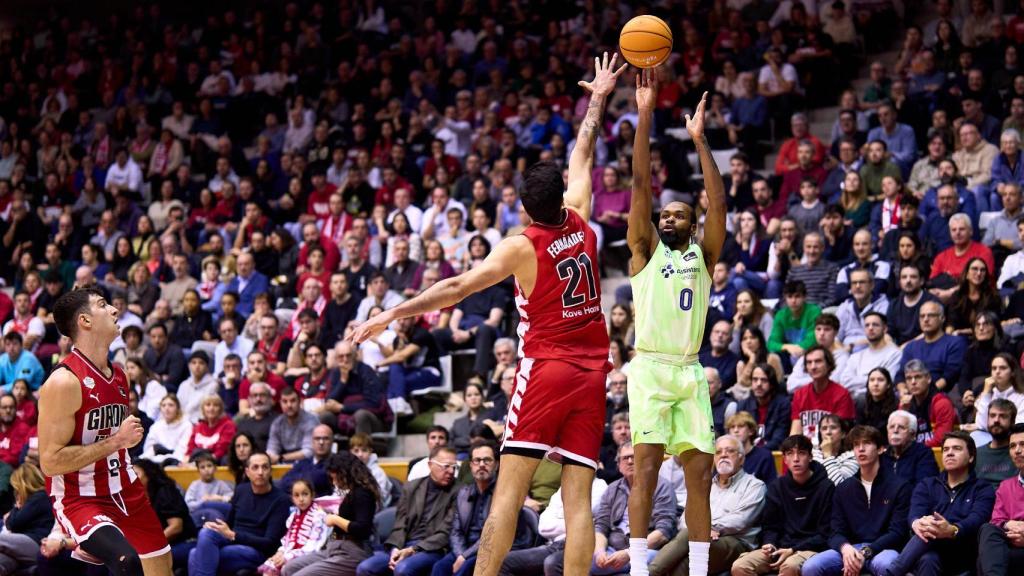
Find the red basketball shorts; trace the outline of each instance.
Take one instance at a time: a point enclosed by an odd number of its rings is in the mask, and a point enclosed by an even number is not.
[[[141,558],[147,558],[159,556],[170,551],[159,520],[154,512],[141,483],[137,482],[138,486],[133,485],[114,495],[89,497],[67,496],[52,498],[54,513],[63,530],[79,544],[85,541],[101,526],[112,526],[122,533]]]
[[[604,426],[606,399],[606,375],[604,371],[584,369],[574,364],[558,360],[525,358],[520,361],[516,376],[516,385],[510,401],[501,453],[541,458],[546,455],[554,461],[597,468]]]

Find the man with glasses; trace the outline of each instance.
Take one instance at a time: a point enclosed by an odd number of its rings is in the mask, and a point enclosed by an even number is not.
[[[945,319],[943,305],[935,300],[921,304],[919,315],[920,327],[923,337],[909,342],[904,348],[901,362],[902,368],[894,378],[898,388],[903,389],[907,363],[915,359],[923,362],[930,374],[930,379],[939,391],[948,390],[958,381],[966,350],[966,345],[962,337],[946,334],[943,330]]]
[[[334,442],[333,430],[328,426],[321,424],[314,428],[311,436],[313,453],[311,457],[298,460],[279,482],[280,489],[286,494],[290,494],[292,484],[299,479],[305,479],[312,483],[317,497],[333,494],[333,485],[326,471],[326,463],[328,458],[332,453]]]
[[[451,534],[451,551],[435,565],[431,576],[465,576],[473,572],[484,524],[491,505],[499,467],[499,458],[496,444],[491,442],[476,440],[470,450],[470,463],[473,482],[460,488],[456,496]],[[520,512],[512,549],[517,550],[525,548],[533,543],[537,535],[528,527],[525,509]]]
[[[954,406],[947,396],[932,385],[932,378],[927,366],[921,360],[913,359],[904,366],[906,393],[901,393],[899,407],[916,415],[918,422],[916,440],[928,447],[936,447],[941,446],[943,438],[958,425],[958,416]]]
[[[293,344],[291,340],[284,335],[279,328],[281,323],[274,313],[266,313],[259,319],[258,332],[259,339],[255,347],[264,357],[272,372],[276,374],[284,374],[286,367],[286,360]]]
[[[838,308],[836,315],[839,320],[839,327],[837,338],[851,353],[864,349],[868,344],[863,323],[866,315],[873,312],[884,314],[888,311],[889,302],[887,297],[884,293],[874,294],[875,279],[871,270],[864,268],[856,268],[848,273],[850,295]],[[867,231],[863,230],[857,233],[869,235]]]
[[[709,553],[708,574],[717,574],[727,570],[744,553],[753,550],[757,543],[761,528],[760,520],[765,502],[766,488],[763,482],[743,470],[744,454],[742,445],[738,438],[730,435],[719,437],[715,444],[714,465],[715,470],[710,494],[711,512],[711,542]],[[686,576],[691,556],[685,514],[681,519],[679,533],[660,550],[649,566],[651,576]],[[675,506],[675,497],[673,493],[671,505]],[[610,485],[605,497],[613,490]]]
[[[248,355],[252,350],[254,346],[253,342],[240,334],[234,322],[229,318],[223,318],[218,325],[221,341],[216,345],[214,356],[214,373],[219,374],[224,370],[224,360],[228,354],[237,354],[243,361],[243,369],[245,368]]]
[[[312,439],[312,431],[319,423],[318,419],[312,414],[302,409],[298,392],[293,387],[283,389],[280,396],[280,403],[282,416],[276,419],[271,426],[269,438],[267,442],[267,451],[273,463],[289,463],[313,456]]]
[[[448,446],[450,439],[449,431],[444,426],[434,425],[428,429],[426,436],[427,447],[428,453],[432,453],[435,449]],[[409,471],[407,477],[407,483],[430,475],[429,458],[421,458],[410,461]]]
[[[387,408],[383,384],[375,371],[357,358],[356,350],[349,341],[340,341],[335,345],[334,352],[335,367],[328,372],[328,386],[330,393],[325,404],[325,411],[320,416],[321,422],[336,428],[340,433],[350,436],[355,433],[371,434],[375,432],[383,432],[390,426],[393,416]]]
[[[459,468],[455,450],[446,446],[439,446],[431,450],[428,460],[429,476],[411,481],[407,484],[398,503],[394,526],[383,545],[385,551],[379,551],[359,564],[356,573],[362,576],[387,576],[391,574],[399,574],[403,576],[426,576],[444,556],[450,542],[450,534],[456,498],[455,478]]]
[[[257,381],[250,385],[247,398],[248,411],[239,411],[239,415],[235,418],[236,429],[238,433],[246,432],[252,435],[258,449],[266,449],[272,425],[281,415],[273,410],[275,404],[273,400],[273,391],[269,384]]]

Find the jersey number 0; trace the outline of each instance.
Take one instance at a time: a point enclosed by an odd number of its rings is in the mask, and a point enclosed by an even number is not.
[[[587,254],[583,253],[576,257],[569,257],[557,263],[556,268],[560,280],[568,280],[562,296],[563,308],[570,308],[578,306],[587,301],[597,299],[597,289],[591,260]],[[576,293],[584,273],[586,277],[587,283],[586,295]]]

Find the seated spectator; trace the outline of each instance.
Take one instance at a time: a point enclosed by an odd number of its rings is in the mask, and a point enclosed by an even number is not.
[[[851,275],[854,270],[861,269],[868,270],[873,280],[872,297],[876,298],[888,293],[888,284],[891,273],[891,265],[873,251],[874,244],[871,232],[862,228],[853,234],[852,245],[854,261],[840,269],[837,274],[834,295],[835,301],[842,302],[849,298],[851,289]]]
[[[319,419],[324,415],[328,421],[334,420],[334,414],[325,407],[329,388],[326,352],[320,345],[314,343],[306,347],[305,354],[306,373],[297,377],[293,386],[299,393],[302,409],[314,415]]]
[[[203,399],[201,406],[202,418],[193,426],[192,433],[189,439],[187,452],[191,457],[198,449],[210,451],[216,459],[220,460],[226,456],[235,432],[235,425],[229,416],[224,413],[224,403],[219,396],[209,395]]]
[[[173,327],[169,338],[171,342],[184,350],[191,347],[192,343],[199,341],[212,341],[214,337],[214,328],[211,314],[202,309],[199,293],[194,290],[187,290],[181,298],[181,311],[172,318]]]
[[[762,518],[763,528],[761,548],[744,553],[732,564],[731,576],[753,576],[778,570],[781,576],[797,576],[801,567],[808,559],[828,548],[828,538],[832,515],[833,483],[828,481],[824,468],[811,458],[812,442],[803,435],[794,435],[785,439],[780,445],[787,473],[768,486]]]
[[[963,412],[961,419],[966,423],[973,420],[973,413],[967,413],[973,409],[974,401],[981,392],[986,379],[992,374],[992,361],[999,354],[1013,351],[1013,345],[1004,332],[999,315],[991,311],[980,311],[974,319],[972,331],[969,336],[971,341],[964,355],[964,361],[959,380],[954,390],[950,392],[951,398]]]
[[[190,376],[177,385],[177,399],[181,406],[180,411],[188,422],[195,423],[202,417],[200,407],[202,399],[212,394],[216,395],[220,384],[215,377],[209,373],[209,358],[205,351],[197,350],[189,355],[188,365]]]
[[[811,178],[805,178],[799,184],[799,192],[800,202],[790,205],[787,212],[788,216],[794,219],[801,229],[811,231],[816,230],[821,219],[824,215],[826,206],[819,197],[819,184]]]
[[[775,172],[776,176],[782,176],[788,171],[797,169],[800,164],[798,159],[799,147],[802,142],[809,141],[812,146],[812,153],[811,164],[821,167],[825,159],[827,150],[818,138],[809,132],[809,124],[807,118],[804,114],[799,113],[791,115],[790,124],[792,137],[784,141],[779,150],[779,155],[775,164]],[[762,67],[760,80],[761,86],[761,94],[769,99],[770,104],[781,94],[765,94],[765,83],[770,85],[778,81],[773,62],[768,56],[773,54],[782,57],[777,51],[769,50],[766,54],[766,59],[770,63]],[[783,64],[782,72],[783,76],[790,70],[794,70],[792,86],[797,84],[795,71],[790,64]]]
[[[234,354],[243,359],[242,368],[245,369],[247,358],[254,346],[252,341],[239,334],[239,329],[231,319],[224,318],[218,322],[218,332],[221,339],[215,348],[214,357],[214,373],[218,374],[223,371],[225,358],[230,354]]]
[[[274,411],[273,391],[268,384],[261,382],[255,382],[249,386],[248,403],[247,410],[236,415],[235,421],[236,431],[248,433],[254,440],[257,447],[262,450],[266,448],[269,439],[271,427],[280,414]]]
[[[610,440],[602,443],[600,454],[600,460],[596,474],[597,478],[606,482],[614,482],[622,477],[618,464],[618,453],[621,446],[631,440],[631,430],[628,411],[616,412],[609,420]]]
[[[33,391],[37,390],[42,385],[45,375],[41,364],[34,354],[23,351],[23,335],[16,331],[10,331],[3,335],[4,354],[0,356],[0,385],[5,391],[9,391],[16,380],[25,380]]]
[[[25,463],[18,467],[10,477],[10,483],[14,493],[14,507],[5,514],[4,523],[4,530],[0,535],[0,570],[8,574],[14,574],[20,571],[34,569],[41,542],[49,533],[53,522],[52,506],[47,495],[45,479],[38,467],[31,463]]]
[[[800,280],[788,280],[783,291],[786,305],[777,312],[774,319],[770,338],[767,343],[767,351],[779,353],[786,352],[791,359],[801,357],[807,349],[815,344],[813,325],[821,312],[819,305],[807,302],[808,292],[805,283]],[[812,240],[810,244],[821,247],[818,240]],[[805,239],[805,250],[809,245]]]
[[[752,369],[752,364],[747,356],[747,364],[743,364],[742,360],[728,348],[732,333],[732,324],[727,320],[720,320],[712,326],[709,340],[711,345],[699,353],[699,358],[701,365],[716,368],[722,377],[723,385],[727,390],[733,387],[737,382],[737,370],[742,366]],[[760,352],[754,356],[768,356],[763,334],[761,334]],[[746,374],[747,380],[743,385],[749,389],[749,374]],[[771,354],[777,362],[778,356]],[[778,363],[779,368],[781,371],[781,363]]]
[[[917,145],[913,128],[897,121],[897,112],[893,106],[888,104],[884,104],[877,109],[877,115],[880,125],[868,132],[867,138],[869,142],[879,141],[884,142],[889,153],[893,160],[900,168],[904,175],[908,175],[917,155]]]
[[[900,395],[900,408],[914,414],[917,418],[916,441],[930,447],[940,446],[943,437],[959,423],[955,408],[947,396],[932,385],[932,377],[924,361],[913,359],[905,364],[903,370],[905,376],[907,392]]]
[[[943,183],[935,192],[936,208],[929,213],[922,212],[921,217],[925,219],[925,223],[918,232],[926,244],[928,252],[935,254],[949,249],[953,244],[950,225],[953,217],[958,213],[957,188],[952,184]],[[921,204],[923,209],[929,199],[927,195]],[[950,161],[944,160],[941,166],[950,165]],[[970,220],[970,214],[962,211]]]
[[[810,140],[802,140],[797,143],[795,165],[789,165],[782,174],[782,183],[779,194],[779,199],[787,205],[795,204],[798,198],[802,198],[802,188],[804,183],[808,181],[815,187],[821,186],[824,182],[826,175],[821,159],[815,159],[815,144]],[[780,151],[785,149],[786,143]]]
[[[331,274],[329,287],[330,291],[330,298],[323,312],[323,327],[324,337],[327,342],[336,342],[342,338],[346,329],[351,321],[355,319],[359,302],[349,291],[348,277],[342,272],[335,272]],[[289,340],[289,349],[291,344]]]
[[[1003,263],[996,283],[997,289],[1010,288],[1017,288],[1024,279],[1024,239],[1024,217],[1016,221],[1017,241],[1023,245],[1021,249],[1007,256]]]
[[[38,417],[38,408],[36,404],[36,400],[29,387],[28,382],[22,379],[18,379],[12,384],[10,393],[14,396],[17,402],[16,414],[17,418],[23,421],[32,428],[36,428]]]
[[[286,532],[276,553],[265,561],[257,570],[262,574],[276,576],[293,561],[322,549],[331,534],[330,528],[326,522],[327,512],[315,501],[312,483],[304,478],[300,478],[291,483],[290,490],[281,492],[291,495],[292,508],[285,522]]]
[[[923,289],[924,283],[924,275],[919,265],[915,264],[902,265],[899,274],[899,283],[900,291],[895,298],[891,301],[887,316],[888,322],[888,332],[896,344],[904,344],[916,338],[921,332],[920,308],[927,302],[938,302],[937,298],[929,292]]]
[[[1017,573],[1024,568],[1024,507],[1024,485],[1021,481],[1024,476],[1024,424],[1015,424],[1010,431],[1010,449],[1017,475],[1002,482],[996,492],[995,502],[990,521],[980,528],[978,542],[978,573],[984,576],[1006,576]]]
[[[380,494],[380,503],[382,509],[396,503],[400,494],[395,494],[393,482],[382,468],[374,451],[372,438],[368,434],[362,433],[356,433],[349,440],[349,451],[358,458],[366,467],[377,484]],[[400,489],[400,484],[394,483]]]
[[[394,291],[406,297],[415,295],[411,285],[415,273],[419,266],[418,261],[421,256],[420,240],[418,236],[414,235],[407,239],[403,238],[394,239],[396,233],[389,236],[388,265],[384,272],[388,283]],[[406,221],[404,215],[395,218],[396,225]],[[411,247],[414,241],[416,246],[415,259],[411,253]]]
[[[428,331],[419,324],[420,317],[414,316],[398,320],[395,328],[397,337],[393,345],[384,349],[386,356],[378,365],[378,371],[387,368],[389,381],[387,392],[388,402],[396,415],[407,415],[413,412],[408,402],[409,394],[413,391],[440,385],[443,377],[440,370],[440,352],[437,343]],[[478,350],[489,350],[493,344],[493,334],[487,348],[478,348]],[[487,357],[485,353],[476,355]]]
[[[130,358],[125,361],[124,369],[129,381],[130,388],[134,390],[139,396],[139,407],[151,420],[156,418],[159,414],[159,407],[160,401],[167,393],[167,389],[158,381],[157,376],[149,368],[145,361],[139,358]]]
[[[939,302],[931,301],[921,305],[919,309],[920,328],[922,336],[911,341],[904,346],[901,362],[901,369],[895,378],[899,388],[903,388],[904,376],[908,362],[912,360],[918,360],[925,366],[930,375],[929,381],[934,382],[937,390],[950,390],[959,378],[959,371],[964,358],[965,346],[962,337],[945,334],[942,329],[945,319],[943,307]]]
[[[750,396],[737,404],[737,411],[743,411],[755,416],[757,430],[752,439],[754,445],[764,447],[769,450],[777,450],[790,428],[790,417],[791,411],[789,398],[782,389],[775,370],[764,362],[754,366],[751,376],[751,387]]]
[[[745,326],[741,331],[739,342],[739,348],[741,359],[733,366],[726,366],[727,373],[734,370],[737,374],[735,386],[731,386],[731,394],[737,398],[744,398],[750,395],[751,379],[754,373],[754,367],[760,363],[768,364],[779,378],[785,373],[782,369],[782,362],[778,355],[768,352],[768,344],[765,340],[765,336],[761,333],[761,329],[755,326]],[[726,334],[720,333],[717,337],[724,339]],[[714,368],[716,363],[706,365]],[[719,321],[718,325],[726,321]],[[721,384],[725,385],[724,379]]]
[[[848,434],[860,468],[855,475],[837,486],[834,495],[829,545],[830,549],[813,557],[803,564],[801,574],[808,576],[839,576],[848,564],[852,573],[859,573],[867,566],[872,574],[880,575],[886,573],[907,538],[907,518],[911,487],[892,472],[880,465],[879,456],[882,444],[882,434],[873,428],[857,426]],[[870,498],[865,489],[869,482],[871,487]]]
[[[988,484],[974,475],[975,444],[966,432],[951,431],[942,439],[942,451],[944,472],[938,476],[927,478],[913,488],[908,517],[913,535],[889,568],[891,574],[905,574],[912,571],[915,575],[970,572],[975,563],[975,549],[979,530],[991,515],[995,500],[995,490]],[[949,498],[951,492],[963,497]]]
[[[833,298],[832,290],[838,270],[835,264],[822,258],[825,250],[825,244],[822,234],[815,232],[804,235],[803,248],[804,261],[791,267],[786,278],[786,283],[801,281],[804,285],[805,299],[817,306],[827,306],[832,304]]]
[[[301,405],[299,394],[294,388],[285,388],[280,395],[280,401],[281,417],[275,419],[271,425],[266,451],[270,458],[272,463],[290,463],[306,458],[311,458],[313,454],[312,441],[312,433],[319,421],[317,417],[303,409]]]
[[[872,203],[882,194],[880,181],[878,189],[867,189],[860,175],[852,172],[847,174],[838,204],[832,204],[842,209],[842,216],[843,226],[855,230],[867,227],[870,222]],[[833,245],[828,258],[834,261],[847,261],[849,257],[845,255],[841,258],[835,257],[837,247]],[[822,230],[827,236],[828,232],[822,225]],[[826,213],[830,211],[826,207]],[[883,181],[888,177],[883,177]]]
[[[28,443],[30,432],[29,426],[17,417],[17,399],[9,393],[5,393],[0,399],[0,461],[15,469],[20,463],[22,451]]]
[[[164,466],[184,463],[187,459],[188,444],[192,431],[192,423],[181,410],[179,402],[176,396],[168,393],[160,402],[160,418],[156,419],[147,434],[144,443],[142,458]]]
[[[366,297],[360,303],[358,307],[355,320],[364,321],[368,318],[369,309],[374,306],[379,306],[386,310],[394,307],[405,301],[401,294],[390,289],[390,285],[388,277],[383,272],[375,272],[370,278]]]
[[[373,518],[379,499],[378,489],[365,466],[354,455],[342,452],[328,457],[326,469],[336,491],[348,493],[339,506],[336,514],[328,514],[324,523],[332,532],[324,549],[310,552],[292,560],[285,565],[283,573],[287,576],[312,576],[326,572],[340,576],[355,576],[358,565],[372,555],[368,541],[373,535]]]
[[[227,457],[220,459],[220,464],[227,466],[229,472],[233,475],[235,484],[240,484],[245,481],[245,466],[249,456],[254,452],[259,451],[259,446],[251,434],[244,432],[237,432],[230,441],[230,447]]]
[[[863,324],[866,315],[871,313],[886,314],[889,303],[885,293],[873,297],[875,280],[870,270],[864,269],[855,269],[849,273],[851,292],[850,297],[841,304],[836,314],[839,320],[838,339],[848,351],[855,352],[865,349],[868,343]]]
[[[956,214],[949,219],[949,230],[953,245],[936,255],[930,276],[932,285],[937,287],[932,288],[932,293],[944,301],[948,301],[957,290],[956,281],[967,267],[968,262],[974,258],[981,258],[986,265],[990,277],[994,278],[995,267],[992,252],[987,246],[972,240],[972,225],[969,217],[963,214]],[[936,279],[942,275],[946,276],[942,279]]]
[[[882,188],[881,184],[884,177],[903,178],[903,166],[896,163],[889,152],[886,142],[878,139],[869,141],[865,160],[858,172],[868,197],[876,197],[881,195]],[[909,160],[913,162],[913,155]],[[906,169],[909,170],[909,164]]]
[[[198,471],[198,478],[190,483],[185,494],[185,500],[195,525],[202,525],[209,520],[226,518],[231,509],[230,505],[234,492],[233,484],[215,477],[217,462],[211,453],[207,451],[199,451],[193,456],[192,460]]]
[[[995,490],[1001,482],[1016,475],[1016,469],[1013,465],[1009,450],[1010,430],[1013,426],[1019,412],[1015,404],[1006,399],[995,399],[987,407],[987,424],[990,441],[978,447],[975,468],[979,480],[987,482],[992,485]]]
[[[860,155],[861,146],[856,140],[842,136],[833,146],[837,151],[837,163],[828,173],[825,180],[820,189],[822,199],[826,203],[834,203],[839,201],[842,189],[845,184],[846,175],[852,172],[858,174],[863,161]],[[816,221],[810,229],[818,228]]]
[[[829,376],[839,383],[840,375],[844,372],[849,356],[848,349],[837,340],[837,335],[840,328],[839,319],[832,314],[821,314],[815,320],[814,326],[815,344],[831,352],[835,361],[835,366]],[[804,356],[795,361],[792,371],[786,380],[788,392],[792,393],[798,388],[811,382],[811,378],[806,369]]]
[[[491,399],[500,392],[501,380],[506,368],[511,367],[515,368],[518,363],[517,352],[517,342],[511,338],[499,338],[494,343],[493,350],[495,366],[490,375],[489,385],[485,391],[486,398]],[[629,320],[630,326],[625,334],[615,334],[621,330],[609,329],[609,338],[619,337],[625,343],[628,335],[629,341],[633,341],[632,328],[632,320]],[[617,314],[614,305],[609,321],[614,325]],[[624,311],[629,309],[624,306],[620,306]]]
[[[3,325],[3,331],[4,336],[13,332],[21,334],[24,349],[35,352],[45,335],[45,323],[32,312],[31,296],[24,292],[19,292],[14,299],[13,317]]]
[[[791,406],[791,421],[790,434],[802,434],[813,439],[817,434],[820,421],[826,414],[835,414],[844,420],[853,420],[855,416],[854,404],[847,390],[829,378],[829,374],[834,370],[835,361],[830,351],[820,346],[816,345],[808,349],[804,356],[806,369],[812,381],[795,392]]]
[[[173,565],[182,570],[187,566],[189,553],[193,545],[190,541],[195,537],[197,531],[184,497],[176,483],[169,477],[161,466],[149,460],[140,460],[134,463],[134,469],[148,497],[149,502],[160,523],[171,550]]]
[[[778,477],[771,451],[766,448],[754,445],[758,426],[752,415],[746,412],[737,412],[726,421],[725,427],[729,434],[739,439],[743,447],[744,455],[744,462],[743,467],[744,471],[756,477],[768,487]]]
[[[757,213],[763,227],[768,235],[774,235],[780,227],[782,218],[786,217],[787,204],[774,196],[772,189],[766,179],[758,178],[752,183],[751,188],[753,200],[753,208]]]
[[[1022,215],[1021,204],[1021,182],[1024,182],[1024,174],[1017,180],[999,185],[999,196],[1001,200],[1002,210],[996,213],[989,221],[982,238],[982,243],[992,249],[994,253],[1000,253],[1005,256],[1018,250],[1022,247],[1017,231],[1017,224]],[[1024,163],[1018,163],[1018,167],[1024,172]],[[1018,150],[1017,154],[1024,156],[1024,152]]]
[[[468,575],[475,568],[480,539],[493,497],[499,471],[499,456],[497,446],[492,443],[476,441],[470,451],[470,460],[473,482],[460,488],[455,498],[453,519],[451,529],[451,550],[433,567],[432,576]],[[515,540],[512,544],[512,550],[524,549],[532,544],[537,535],[530,529],[525,512],[521,511],[518,520]]]
[[[237,275],[227,286],[227,291],[239,294],[239,300],[237,309],[240,314],[247,316],[253,313],[253,302],[256,295],[267,292],[269,285],[267,277],[255,270],[255,261],[252,255],[248,253],[243,253],[237,257],[236,264]]]
[[[498,331],[504,318],[507,297],[502,286],[495,285],[484,290],[471,295],[457,304],[452,312],[448,325],[434,331],[434,335],[443,350],[450,351],[467,348],[474,348],[478,350],[491,350],[498,336]],[[487,354],[476,354],[474,362],[473,373],[485,378],[492,368],[493,358]]]
[[[901,221],[900,227],[886,234],[880,250],[884,257],[891,258],[890,275],[887,294],[892,302],[900,289],[900,273],[905,266],[915,266],[927,276],[930,271],[930,259],[925,252],[925,247],[919,235],[921,220],[917,215],[917,199],[912,196],[904,196],[901,200],[901,209],[904,217]]]
[[[714,462],[716,472],[713,477],[710,495],[712,540],[709,552],[708,573],[717,573],[727,570],[744,553],[754,549],[761,530],[761,516],[764,505],[766,488],[763,482],[743,470],[744,457],[742,444],[737,438],[726,435],[716,440]],[[689,532],[686,525],[689,514],[685,514],[680,522],[679,531],[674,538],[663,546],[649,566],[651,576],[680,576],[688,573],[690,551],[688,541]]]
[[[436,448],[443,447],[447,447],[449,443],[449,431],[443,426],[434,425],[429,428],[426,434],[426,441],[428,454],[433,452]],[[409,462],[409,470],[407,476],[407,482],[430,476],[432,471],[429,457],[416,458]]]
[[[1003,302],[996,289],[988,265],[982,258],[972,257],[961,273],[958,283],[958,290],[950,297],[947,307],[948,315],[946,331],[961,336],[970,336],[975,328],[974,321],[983,313],[990,312],[998,316],[1003,312]]]
[[[984,139],[977,125],[969,121],[964,121],[960,126],[957,132],[961,147],[952,154],[952,159],[955,163],[960,175],[965,178],[967,187],[974,195],[980,211],[988,211],[988,197],[987,186],[991,180],[993,164],[999,153],[999,149]]]
[[[470,430],[477,424],[482,423],[486,409],[484,405],[484,388],[478,381],[469,381],[464,392],[465,406],[467,410],[466,414],[456,419],[452,424],[451,432],[452,440],[452,446],[457,450],[460,457],[464,458],[468,455]]]
[[[250,394],[251,384],[258,382],[266,383],[270,388],[273,395],[272,402],[277,403],[280,398],[280,392],[289,386],[283,377],[269,370],[269,365],[265,355],[254,348],[248,353],[245,374],[238,387],[239,403],[239,408],[238,412],[243,414],[249,411],[248,398]],[[316,344],[309,344],[307,348],[320,347]],[[293,371],[290,375],[295,375]]]
[[[894,373],[900,368],[901,350],[886,336],[887,320],[884,312],[873,310],[861,315],[865,341],[867,345],[849,356],[839,374],[835,375],[837,381],[845,387],[856,400],[864,398],[868,386],[870,373],[880,367],[886,369],[888,374]],[[860,274],[867,277],[865,273]]]
[[[736,289],[730,279],[729,264],[723,261],[715,264],[712,273],[712,281],[710,289],[710,296],[709,305],[716,310],[723,316],[731,318],[734,314]],[[766,257],[768,245],[764,243]],[[742,266],[742,261],[738,265]]]
[[[773,327],[773,314],[766,309],[757,292],[750,289],[739,290],[736,296],[736,315],[732,320],[732,336],[729,348],[734,354],[739,353],[742,328],[747,325],[756,326],[760,328],[763,334],[771,336]],[[792,219],[787,223],[783,223],[783,227],[792,226]]]
[[[285,535],[289,504],[288,497],[272,484],[271,477],[271,459],[266,453],[254,452],[248,459],[245,471],[248,482],[238,485],[231,502],[231,510],[226,520],[207,521],[199,532],[195,548],[189,553],[188,568],[189,574],[217,574],[221,568],[234,570],[243,569],[255,570],[263,561],[274,553],[280,540]]]
[[[281,375],[285,372],[288,354],[292,346],[292,341],[280,330],[280,322],[277,316],[270,311],[258,317],[257,339],[254,350],[261,353],[269,370],[275,374]],[[325,307],[324,316],[327,319],[327,311]],[[342,279],[343,275],[338,274]]]
[[[928,190],[936,188],[941,184],[939,169],[940,162],[948,156],[946,139],[940,132],[934,132],[928,138],[926,154],[914,163],[906,184],[909,191],[917,197],[923,197]]]
[[[713,422],[716,430],[716,435],[721,435],[725,433],[725,421],[736,412],[736,403],[731,396],[722,390],[722,384],[720,376],[715,368],[705,367],[704,371],[709,383],[710,396]]]
[[[987,407],[997,399],[1005,399],[1012,403],[1016,408],[1019,415],[1024,408],[1024,378],[1019,363],[1014,361],[1014,357],[1007,353],[1002,352],[997,354],[992,358],[990,376],[984,379],[984,383],[974,402],[977,413],[974,427],[970,431],[976,433],[975,439],[982,442],[989,440],[983,435],[987,430]]]
[[[833,414],[827,414],[819,421],[817,445],[813,452],[814,460],[822,464],[830,481],[837,486],[857,472],[858,467],[856,458],[846,439],[847,434],[843,420]]]
[[[852,239],[855,229],[847,214],[846,209],[842,204],[833,204],[826,207],[825,214],[819,224],[821,234],[824,245],[823,254],[824,258],[835,265],[837,275],[839,268],[849,263],[852,259]]]
[[[333,431],[327,426],[322,424],[314,427],[311,437],[312,456],[295,461],[291,468],[279,482],[279,488],[286,493],[291,492],[292,487],[296,481],[301,480],[308,481],[314,497],[329,496],[332,492],[332,485],[325,471],[326,463],[334,447]]]
[[[369,576],[380,576],[390,573],[412,576],[425,576],[432,567],[442,559],[450,541],[451,522],[455,509],[457,490],[454,480],[459,467],[457,463],[455,450],[446,446],[440,446],[431,450],[428,462],[430,470],[429,477],[409,481],[402,493],[392,531],[384,543],[384,551],[378,551],[358,565],[357,574]],[[431,504],[429,512],[426,508],[428,496]]]
[[[854,401],[857,405],[857,413],[856,424],[868,425],[880,430],[886,430],[889,414],[898,409],[898,400],[891,372],[885,367],[877,366],[868,373],[865,389],[866,393],[862,395],[860,401]],[[856,361],[865,361],[861,358]]]
[[[328,377],[331,391],[325,406],[334,416],[332,420],[326,423],[333,426],[342,434],[383,432],[390,428],[393,416],[387,404],[383,384],[375,371],[359,360],[355,349],[349,341],[339,341],[335,347],[336,366],[330,370]],[[321,421],[332,416],[322,415]]]

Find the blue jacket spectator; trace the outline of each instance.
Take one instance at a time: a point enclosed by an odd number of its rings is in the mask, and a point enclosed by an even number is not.
[[[45,373],[38,359],[30,352],[24,351],[22,344],[22,334],[13,331],[5,335],[3,339],[5,352],[0,356],[0,385],[5,393],[9,393],[14,382],[19,379],[24,380],[28,383],[30,390],[35,391],[42,385]]]
[[[897,122],[895,110],[889,105],[882,105],[877,112],[881,125],[869,131],[867,137],[868,142],[879,140],[885,143],[892,159],[901,169],[904,176],[908,175],[917,155],[917,146],[914,131],[910,126]]]
[[[753,415],[758,422],[758,433],[756,443],[763,446],[770,451],[778,450],[782,442],[789,434],[791,423],[791,408],[789,396],[773,391],[760,399],[753,390],[750,396],[737,404],[737,411],[744,411]],[[760,417],[762,406],[764,407],[764,419]]]
[[[942,333],[934,342],[928,342],[929,335],[925,332],[925,338],[912,340],[904,347],[901,363],[901,368],[893,380],[897,382],[904,382],[903,368],[910,359],[917,359],[922,361],[928,366],[933,382],[944,379],[948,387],[958,382],[967,346],[962,337]]]
[[[255,270],[254,258],[250,254],[243,253],[238,258],[236,263],[238,274],[227,286],[227,291],[239,294],[239,300],[236,311],[247,318],[254,310],[254,302],[256,295],[266,293],[269,288],[269,282],[266,276]]]

